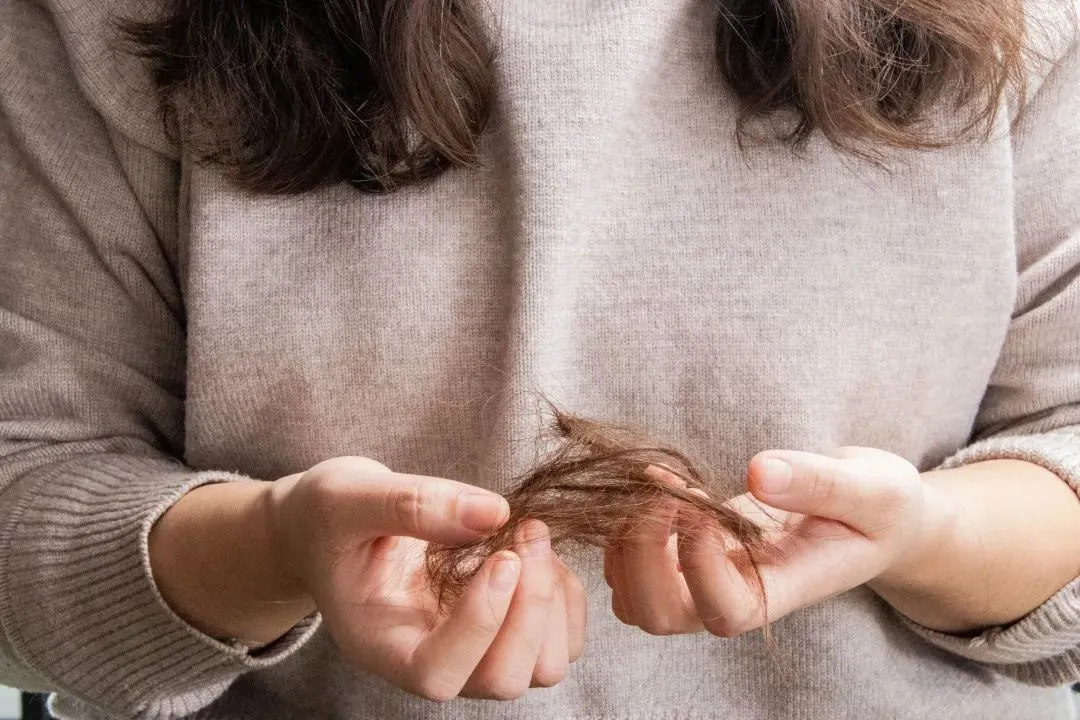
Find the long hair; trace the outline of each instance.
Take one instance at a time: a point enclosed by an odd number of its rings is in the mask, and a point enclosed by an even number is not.
[[[149,62],[170,136],[206,162],[222,165],[233,181],[260,193],[291,193],[345,181],[365,191],[385,192],[435,176],[450,167],[475,167],[479,162],[478,144],[489,115],[493,88],[493,51],[480,8],[469,0],[166,0],[158,20],[124,23],[125,33]],[[871,157],[888,148],[923,149],[941,147],[990,130],[1011,90],[1022,100],[1026,79],[1027,20],[1023,0],[718,0],[715,38],[720,73],[743,104],[738,133],[745,139],[755,120],[784,113],[791,118],[778,139],[796,147],[818,132],[842,150]],[[938,103],[948,103],[962,121],[942,127],[928,121]]]

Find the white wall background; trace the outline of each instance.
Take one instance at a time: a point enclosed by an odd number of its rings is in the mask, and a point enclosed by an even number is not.
[[[5,688],[0,688],[0,720],[17,720],[21,714],[21,703],[19,694],[17,691]]]

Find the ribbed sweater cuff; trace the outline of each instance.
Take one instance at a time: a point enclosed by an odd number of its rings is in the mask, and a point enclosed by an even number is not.
[[[963,638],[937,632],[903,618],[910,627],[932,644],[968,659],[997,666],[998,670],[1025,683],[1043,686],[1061,685],[1080,681],[1080,577],[1024,618],[1008,626],[991,629],[975,637]],[[1080,494],[1080,435],[1069,432],[1056,432],[1040,435],[991,438],[971,445],[945,461],[940,469],[949,469],[973,463],[1005,459],[1026,461],[1043,467],[1055,473]]]
[[[48,467],[22,479],[5,499],[0,529],[0,624],[18,660],[65,694],[79,698],[94,715],[167,719],[183,717],[214,701],[240,673],[278,663],[301,646],[316,629],[318,618],[308,619],[276,643],[255,653],[217,641],[193,628],[169,609],[154,585],[149,567],[148,536],[154,521],[187,492],[204,484],[248,480],[228,473],[194,473],[168,460],[121,455],[99,455]]]

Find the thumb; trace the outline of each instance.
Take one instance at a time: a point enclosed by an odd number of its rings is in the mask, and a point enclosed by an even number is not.
[[[446,479],[386,472],[373,475],[368,482],[360,482],[356,488],[358,495],[356,506],[359,512],[356,520],[371,536],[405,536],[441,544],[461,544],[493,531],[504,524],[509,516],[509,506],[503,496],[466,484]]]
[[[749,488],[753,495],[765,504],[786,511],[836,520],[860,531],[875,531],[890,524],[918,484],[917,472],[901,472],[903,461],[890,463],[885,453],[843,453],[838,457],[791,451],[770,451],[754,457],[749,466]]]

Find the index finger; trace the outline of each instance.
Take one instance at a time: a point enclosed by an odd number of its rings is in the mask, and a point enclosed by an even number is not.
[[[467,587],[451,614],[438,623],[413,649],[406,664],[411,678],[404,685],[425,698],[441,702],[457,696],[485,655],[501,629],[516,589],[521,569],[520,559],[514,552],[502,551],[489,558]]]

